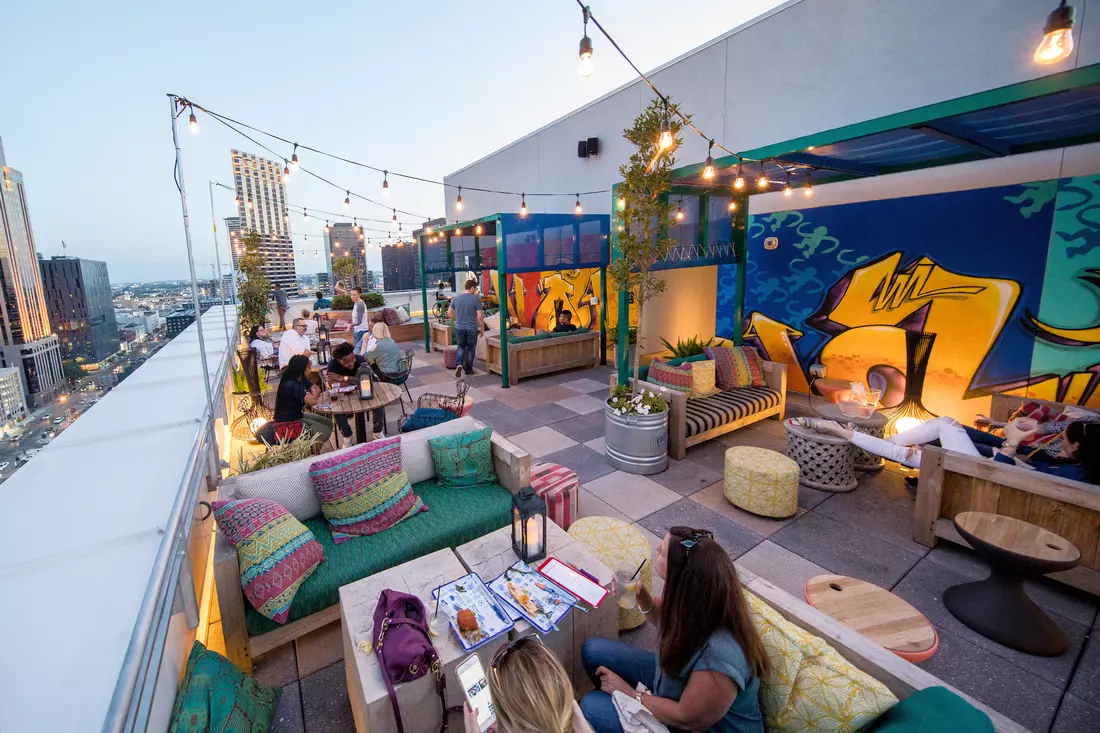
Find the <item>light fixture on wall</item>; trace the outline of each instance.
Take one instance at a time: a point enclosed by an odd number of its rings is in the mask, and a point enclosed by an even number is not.
[[[584,32],[579,45],[579,53],[578,72],[581,77],[585,78],[590,77],[594,70],[593,49],[591,38],[587,35],[587,25],[589,17],[589,8],[586,6],[582,8],[584,27]]]
[[[1067,4],[1066,0],[1061,0],[1060,4],[1048,17],[1043,30],[1044,34],[1032,57],[1035,63],[1045,65],[1058,63],[1069,57],[1073,51],[1074,45],[1072,30],[1075,20],[1075,11],[1073,6]]]

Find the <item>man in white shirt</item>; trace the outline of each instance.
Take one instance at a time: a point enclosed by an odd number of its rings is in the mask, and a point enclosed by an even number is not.
[[[353,301],[352,322],[355,339],[354,342],[354,350],[358,353],[362,341],[370,330],[370,325],[366,310],[365,304],[361,297],[361,289],[354,286],[351,290],[351,296]]]
[[[279,344],[279,362],[280,368],[285,368],[293,356],[302,354],[308,357],[312,351],[309,339],[306,335],[306,322],[300,318],[295,318],[291,329],[284,332]]]

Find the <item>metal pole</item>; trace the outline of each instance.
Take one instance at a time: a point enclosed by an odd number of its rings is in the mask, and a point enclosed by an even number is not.
[[[223,289],[222,304],[223,325],[225,332],[227,350],[232,345],[229,334],[225,286],[222,275],[220,259],[220,250],[217,237],[217,232],[216,219],[214,207],[213,188],[215,183],[210,181],[209,186],[214,246],[217,266],[218,288]]]
[[[215,416],[206,354],[201,312],[190,228],[181,150],[178,137],[177,112],[177,97],[169,94],[173,143],[175,148],[176,162],[186,245],[187,249],[193,303],[195,310],[195,324],[197,328],[204,387],[210,422],[211,451],[209,457],[210,481],[221,474],[217,459],[217,449],[215,431]],[[228,351],[229,344],[225,346]]]
[[[425,241],[425,236],[422,234],[418,239],[418,258],[421,277],[421,286],[422,304],[424,327],[424,344],[425,352],[430,354],[432,350],[430,324],[427,296],[427,285],[425,269],[426,265],[426,258],[424,249]]]

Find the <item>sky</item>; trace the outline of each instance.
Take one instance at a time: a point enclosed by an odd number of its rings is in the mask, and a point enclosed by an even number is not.
[[[37,248],[42,255],[64,254],[106,261],[112,282],[186,278],[188,271],[181,202],[171,174],[174,160],[167,93],[178,94],[212,110],[292,140],[372,165],[437,180],[630,81],[635,74],[592,27],[596,73],[584,80],[575,69],[583,19],[576,0],[490,0],[383,3],[331,0],[316,3],[131,0],[98,2],[6,2],[0,11],[5,63],[0,65],[0,132],[9,166],[23,172]],[[642,70],[652,69],[780,4],[779,0],[592,0],[592,12]],[[256,145],[201,114],[199,134],[180,131],[187,199],[198,277],[210,277],[215,259],[208,180],[232,185],[231,148],[268,155]],[[343,163],[301,154],[303,165],[345,188],[381,200],[381,175]],[[441,186],[390,178],[390,206],[431,217],[442,216],[445,198]],[[324,271],[321,222],[291,217],[298,273]],[[311,209],[343,212],[343,192],[298,174],[287,186],[288,202]],[[221,219],[235,214],[231,192],[214,189],[223,266],[229,254]],[[389,220],[391,212],[357,201],[347,215]],[[257,139],[289,158],[290,146],[264,138]],[[376,247],[367,251],[370,269],[381,269]]]

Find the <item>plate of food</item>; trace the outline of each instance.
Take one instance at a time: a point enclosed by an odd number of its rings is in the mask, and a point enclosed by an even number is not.
[[[513,628],[514,624],[493,594],[477,574],[470,573],[433,591],[433,597],[438,600],[440,614],[446,613],[452,630],[465,651],[470,651]],[[434,608],[428,612],[436,613]]]
[[[544,633],[555,629],[556,625],[571,609],[575,604],[576,600],[573,596],[523,561],[518,561],[489,583],[489,587],[495,595],[516,612],[520,616]]]

